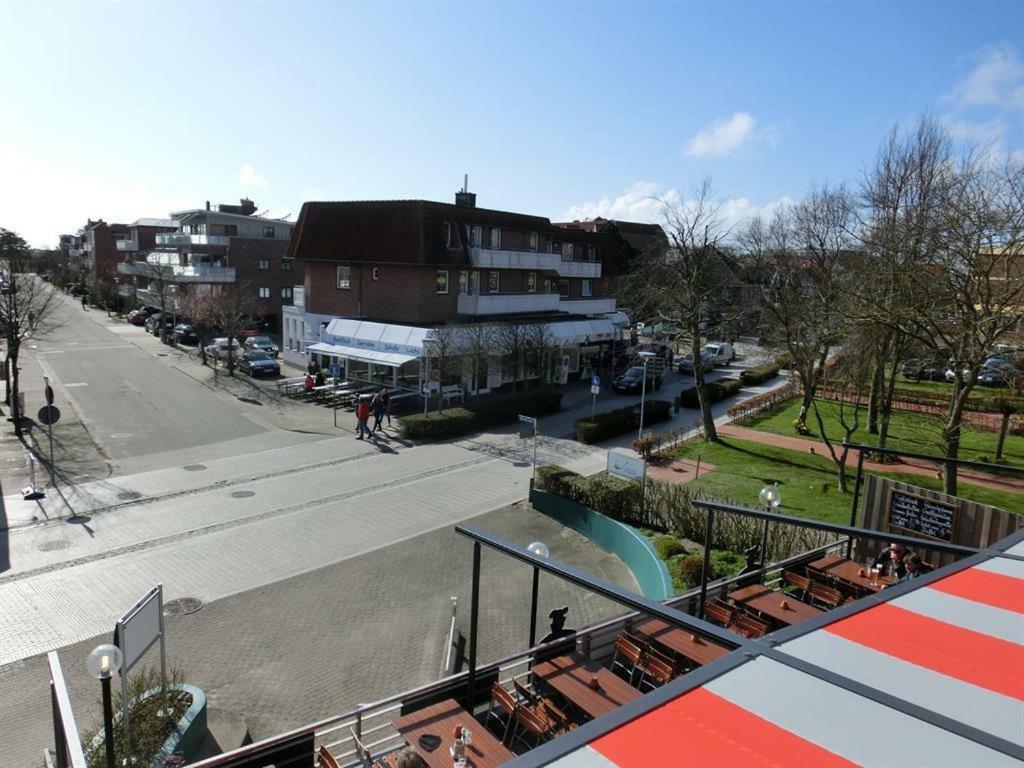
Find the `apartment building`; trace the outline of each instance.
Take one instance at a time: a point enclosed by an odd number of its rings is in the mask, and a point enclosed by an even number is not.
[[[95,220],[89,219],[76,233],[60,235],[59,248],[62,263],[89,283],[93,283],[99,275],[115,275],[117,263],[120,259],[120,244],[130,237],[129,225],[124,224],[108,223],[101,219]]]
[[[617,338],[626,318],[617,312],[610,285],[622,262],[616,243],[606,232],[558,226],[545,217],[479,208],[474,193],[458,191],[455,204],[417,200],[397,201],[314,202],[304,203],[287,254],[304,264],[305,276],[301,301],[284,313],[285,359],[303,366],[309,355],[321,355],[323,361],[345,365],[349,378],[365,377],[397,385],[431,373],[423,371],[441,329],[542,323],[561,350],[562,379],[581,370],[580,362]],[[512,381],[516,373],[503,369],[497,349],[488,375],[475,382],[463,382],[468,390],[489,391]]]
[[[142,300],[158,302],[159,283],[175,286],[176,294],[191,290],[216,290],[217,286],[236,285],[251,294],[257,305],[257,319],[273,330],[279,329],[283,306],[291,305],[295,285],[303,280],[301,269],[296,271],[295,262],[285,255],[294,224],[285,220],[259,216],[254,202],[243,198],[238,205],[218,205],[214,210],[208,201],[205,207],[174,212],[165,220],[141,219],[133,226],[131,239],[123,248],[129,257],[116,266],[128,291],[139,293]]]

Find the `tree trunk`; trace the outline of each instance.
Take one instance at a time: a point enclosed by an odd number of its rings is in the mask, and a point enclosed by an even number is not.
[[[11,369],[11,405],[14,415],[15,435],[20,438],[23,434],[22,429],[22,422],[23,414],[16,413],[20,380],[18,362],[19,349],[16,344],[8,353],[8,362]]]
[[[881,357],[881,353],[876,358],[871,383],[868,408],[868,434],[879,434],[879,423],[880,399],[883,397],[882,392],[884,377],[884,366]]]
[[[894,365],[892,369],[889,373],[887,381],[882,394],[882,399],[879,405],[880,415],[880,423],[878,443],[878,447],[885,447],[887,439],[892,410],[896,377],[896,369]]]
[[[700,353],[700,342],[699,325],[692,328],[692,339],[693,369],[696,389],[701,412],[701,417],[706,441],[711,442],[718,442],[718,437],[710,402],[708,402],[704,389],[705,385],[703,362]]]
[[[976,377],[976,373],[972,371],[968,382],[962,382],[959,370],[953,393],[946,422],[942,430],[943,454],[946,458],[953,459],[958,458],[963,414],[973,381]],[[946,465],[944,475],[944,493],[953,496],[957,495],[957,466],[951,463]]]
[[[1004,443],[1007,435],[1012,413],[1011,411],[1003,411],[994,458],[995,463],[1001,461],[1003,457]]]
[[[5,388],[5,402],[9,407],[12,403],[11,394],[10,361],[10,343],[8,340],[8,352],[4,359],[3,368]]]

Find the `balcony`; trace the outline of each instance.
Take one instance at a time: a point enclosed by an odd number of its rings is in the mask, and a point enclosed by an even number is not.
[[[560,296],[555,293],[539,293],[517,294],[503,293],[505,294],[459,294],[457,309],[459,314],[472,316],[550,312],[558,311]]]
[[[560,258],[556,268],[560,276],[574,278],[601,278],[601,261],[571,260],[564,258]]]
[[[561,297],[558,308],[560,312],[582,315],[602,315],[616,311],[616,299],[611,297],[577,298],[572,299]]]
[[[119,240],[115,242],[116,250],[122,252],[135,252],[139,250],[138,241],[134,240]]]
[[[138,276],[152,280],[158,278],[162,274],[165,280],[177,283],[233,283],[236,279],[236,272],[234,268],[202,265],[159,265],[146,262],[122,262],[117,265],[117,271],[121,274]]]
[[[155,236],[157,245],[174,246],[200,245],[211,246],[228,246],[230,243],[230,236],[197,234],[175,233],[159,233]]]
[[[472,265],[477,268],[490,269],[557,270],[561,258],[559,254],[555,254],[532,251],[509,250],[474,247],[470,251]]]

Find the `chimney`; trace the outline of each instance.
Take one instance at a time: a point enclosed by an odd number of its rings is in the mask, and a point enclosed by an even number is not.
[[[248,216],[256,212],[256,207],[253,201],[247,197],[240,200],[240,214]]]
[[[208,211],[210,211],[210,202],[208,199],[205,203],[205,209]]]
[[[476,194],[468,192],[468,174],[464,176],[464,185],[462,189],[456,192],[455,200],[455,204],[462,207],[475,208],[476,204]]]

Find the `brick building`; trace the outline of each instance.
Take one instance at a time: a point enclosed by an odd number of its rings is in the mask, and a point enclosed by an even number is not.
[[[295,305],[284,313],[285,359],[303,366],[311,353],[346,366],[348,378],[366,378],[396,385],[432,375],[427,358],[443,329],[543,324],[558,349],[562,380],[584,367],[588,357],[616,339],[625,317],[618,313],[609,285],[623,261],[618,244],[606,232],[558,225],[543,217],[478,208],[473,193],[460,191],[454,204],[418,200],[400,201],[315,202],[304,203],[287,254],[304,264],[305,282]],[[460,382],[468,390],[489,391],[516,380],[496,351],[487,375]]]

